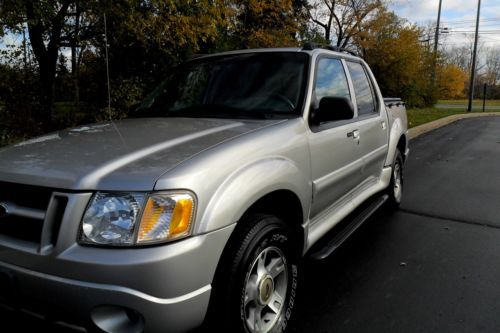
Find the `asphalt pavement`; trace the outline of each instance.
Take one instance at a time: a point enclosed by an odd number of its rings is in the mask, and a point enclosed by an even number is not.
[[[401,210],[393,213],[383,210],[376,213],[338,250],[327,259],[318,262],[305,260],[294,321],[288,326],[291,332],[329,333],[384,332],[440,332],[500,332],[500,116],[460,120],[412,140],[410,157],[405,167],[404,181],[405,189]],[[4,325],[15,324],[19,330],[2,330],[2,332],[22,332],[36,325],[36,330],[53,328],[38,321],[29,321],[24,317],[14,316],[2,319]],[[66,333],[70,330],[58,329],[51,332]]]
[[[435,108],[448,109],[458,109],[462,108],[463,109],[467,109],[469,105],[463,104],[464,105],[454,104],[437,104],[436,103]],[[492,105],[486,105],[484,109],[487,110],[500,110],[500,106],[496,105],[490,106]],[[482,110],[483,108],[482,104],[478,105],[476,104],[472,106],[472,109],[476,110],[477,109]]]
[[[405,191],[401,210],[395,213],[381,212],[374,216],[331,257],[321,262],[306,261],[300,305],[296,313],[297,319],[290,328],[292,332],[351,332],[441,332],[500,332],[500,117],[486,117],[461,120],[411,140],[411,155],[405,167]]]

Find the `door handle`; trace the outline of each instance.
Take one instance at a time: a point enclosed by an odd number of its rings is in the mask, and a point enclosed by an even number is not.
[[[359,139],[360,137],[359,130],[354,130],[352,131],[347,133],[347,137],[355,139]]]

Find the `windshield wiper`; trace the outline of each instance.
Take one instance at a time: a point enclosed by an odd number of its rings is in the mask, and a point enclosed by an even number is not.
[[[263,112],[241,109],[229,106],[222,104],[199,104],[173,111],[169,111],[166,116],[175,117],[203,117],[226,118],[244,118],[267,119],[267,115]]]

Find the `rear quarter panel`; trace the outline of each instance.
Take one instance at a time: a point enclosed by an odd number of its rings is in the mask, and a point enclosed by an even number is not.
[[[407,134],[408,130],[406,109],[403,102],[398,105],[393,103],[393,106],[386,106],[388,116],[388,120],[390,132],[389,133],[389,148],[387,158],[385,164],[387,166],[392,166],[398,144],[403,136],[406,143],[405,146],[404,151],[401,151],[401,154],[405,154],[408,146],[408,141]]]

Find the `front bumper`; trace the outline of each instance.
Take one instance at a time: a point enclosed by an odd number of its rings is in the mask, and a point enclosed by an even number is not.
[[[235,225],[233,225],[223,229],[163,246],[131,249],[113,249],[82,247],[76,244],[54,258],[33,258],[31,262],[28,257],[18,252],[11,260],[5,260],[8,249],[0,246],[0,277],[3,287],[0,288],[0,301],[10,307],[40,316],[52,321],[60,321],[89,329],[98,327],[108,333],[123,332],[185,332],[198,326],[203,322],[208,306],[211,289],[211,284],[220,255]],[[15,261],[16,257],[25,267],[15,263],[5,261]],[[46,261],[45,265],[37,265],[37,259],[41,262]],[[43,268],[44,272],[40,272],[36,267]]]

